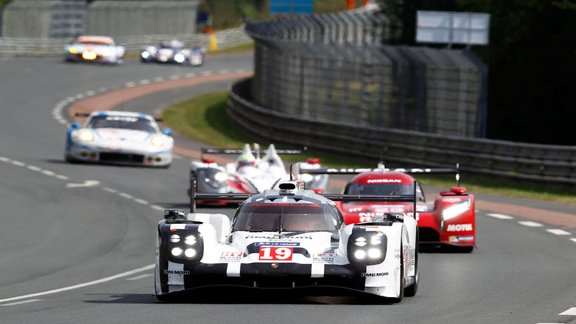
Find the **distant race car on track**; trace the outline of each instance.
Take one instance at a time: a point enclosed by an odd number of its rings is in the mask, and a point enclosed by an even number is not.
[[[65,61],[72,62],[94,62],[110,64],[119,64],[123,63],[125,48],[122,46],[116,45],[113,38],[105,36],[96,36],[85,35],[77,37],[74,43],[66,46],[64,56]]]
[[[154,117],[143,113],[116,111],[98,111],[90,114],[77,113],[76,117],[87,117],[83,126],[78,122],[73,122],[67,130],[67,135],[65,151],[65,159],[69,162],[85,162],[147,166],[169,167],[173,158],[172,152],[173,144],[172,131],[167,128],[161,131]]]
[[[199,294],[209,293],[211,289],[228,288],[252,291],[267,291],[296,292],[303,295],[361,295],[385,297],[398,302],[405,296],[414,296],[417,291],[419,277],[416,245],[416,223],[413,218],[394,213],[387,213],[366,223],[345,225],[341,214],[334,204],[335,200],[356,200],[387,201],[391,199],[409,202],[415,200],[413,195],[396,196],[320,195],[310,190],[304,190],[302,181],[282,181],[278,190],[267,190],[258,194],[204,194],[192,192],[191,212],[187,214],[178,210],[167,210],[158,225],[156,250],[155,292],[159,300],[170,300],[198,289],[204,289]],[[231,221],[225,214],[196,212],[195,200],[205,201],[210,199],[243,201]]]
[[[185,48],[183,43],[177,40],[173,40],[169,42],[165,42],[152,46],[147,46],[140,52],[140,61],[143,63],[169,63],[190,65],[195,66],[201,66],[204,62],[204,50],[198,46],[189,48]]]
[[[242,149],[226,149],[202,148],[202,159],[191,161],[190,174],[190,182],[197,181],[198,192],[207,193],[255,193],[274,188],[282,180],[287,180],[289,176],[280,155],[295,154],[302,154],[304,150],[277,150],[272,143],[261,158],[260,145],[255,144],[254,150],[246,143]],[[326,191],[328,184],[328,175],[309,175],[304,171],[308,169],[320,168],[320,159],[310,158],[304,163],[299,164],[302,173],[301,177],[305,183],[305,188],[322,192]],[[236,161],[222,166],[218,165],[214,159],[206,155],[237,155]],[[205,204],[222,205],[228,201],[212,201]]]
[[[343,191],[344,194],[400,195],[414,193],[417,199],[416,210],[416,218],[418,223],[420,244],[429,246],[448,247],[453,250],[464,252],[473,252],[476,242],[475,202],[474,195],[467,192],[466,188],[458,185],[447,191],[441,191],[432,203],[427,202],[423,191],[420,185],[411,175],[420,174],[455,174],[458,182],[459,178],[459,168],[421,168],[387,169],[382,165],[375,169],[322,169],[310,170],[309,173],[328,174],[355,174],[356,176],[350,180]],[[395,202],[362,202],[338,202],[337,206],[341,211],[347,224],[366,222],[384,213],[401,213],[407,216],[414,217],[414,204]]]

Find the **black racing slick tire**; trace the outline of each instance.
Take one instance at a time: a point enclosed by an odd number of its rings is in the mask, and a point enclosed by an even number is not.
[[[415,270],[414,283],[404,289],[404,296],[408,297],[412,297],[416,295],[417,293],[419,281],[419,270],[418,266],[419,266],[418,262],[419,256],[419,236],[417,231],[416,234],[416,241],[415,262]]]
[[[399,283],[400,287],[399,292],[399,296],[395,298],[392,299],[394,303],[400,303],[402,300],[404,296],[404,279],[405,281],[404,274],[404,261],[402,256],[400,259],[400,278]],[[402,245],[402,241],[400,245],[401,247]]]

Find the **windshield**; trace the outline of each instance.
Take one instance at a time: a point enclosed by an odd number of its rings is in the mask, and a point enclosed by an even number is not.
[[[115,128],[144,131],[151,133],[156,132],[157,130],[153,121],[143,118],[132,117],[122,116],[94,116],[88,121],[87,127],[92,128]]]
[[[238,211],[233,226],[233,231],[279,231],[281,226],[281,230],[291,232],[320,231],[336,231],[341,222],[340,215],[335,207],[327,204],[297,203],[252,203],[241,207]]]

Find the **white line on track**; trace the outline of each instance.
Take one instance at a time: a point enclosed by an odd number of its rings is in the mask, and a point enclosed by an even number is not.
[[[540,227],[544,226],[542,224],[530,221],[519,221],[518,223],[525,226],[530,227]]]
[[[119,192],[115,189],[104,187],[106,188],[102,188],[102,190],[103,190],[110,193],[117,193]]]
[[[125,279],[130,281],[137,280],[147,278],[153,276],[153,274],[143,274],[141,275]]]
[[[62,180],[66,181],[70,179],[66,176],[57,174],[56,176],[55,174],[55,177],[61,180]]]
[[[172,75],[169,77],[171,80],[176,80],[181,78],[181,76],[176,74]]]
[[[134,82],[128,82],[124,85],[129,88],[136,86],[136,83]]]
[[[0,161],[4,162],[8,162],[11,160],[5,157],[0,157]]]
[[[570,240],[574,242],[575,244],[576,242],[576,238],[571,238]]]
[[[48,176],[54,176],[55,174],[54,172],[47,170],[42,170],[41,173]]]
[[[142,85],[145,85],[150,83],[150,80],[146,79],[143,79],[138,82]]]
[[[153,80],[156,82],[160,82],[165,80],[165,78],[163,77],[157,77]]]
[[[42,169],[36,166],[30,165],[28,165],[27,168],[33,171],[34,171],[38,172],[42,170]]]
[[[547,229],[546,231],[556,235],[569,235],[572,233],[563,230],[561,229]]]
[[[42,299],[29,299],[31,300],[26,300],[18,302],[9,303],[0,305],[2,307],[9,306],[13,306],[18,305],[31,303],[35,302],[42,301]]]
[[[495,213],[488,213],[485,215],[495,218],[505,220],[509,219],[513,219],[514,217],[507,215]]]
[[[134,201],[140,204],[147,205],[149,204],[146,200],[134,198]]]
[[[164,211],[164,208],[158,205],[150,205],[150,207],[156,210],[163,211]]]
[[[120,192],[122,193],[118,193],[118,195],[124,198],[128,199],[132,199],[134,198],[133,196],[126,193]]]
[[[26,166],[26,164],[19,161],[12,160],[11,162],[12,164],[17,166],[22,167]]]
[[[62,292],[81,288],[111,281],[116,279],[133,275],[140,272],[147,271],[154,268],[156,266],[153,264],[146,266],[128,271],[108,277],[96,280],[75,285],[46,291],[42,292],[19,296],[4,299],[0,299],[0,303],[26,299],[45,295],[58,293]]]
[[[569,309],[559,314],[559,315],[566,316],[576,316],[576,307],[573,307]]]

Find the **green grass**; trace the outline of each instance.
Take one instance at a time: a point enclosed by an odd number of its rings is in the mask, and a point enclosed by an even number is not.
[[[264,148],[271,143],[265,138],[259,138],[239,128],[231,121],[226,112],[227,106],[227,95],[225,91],[204,94],[187,101],[173,105],[164,110],[162,115],[164,122],[175,130],[194,140],[218,147],[227,148],[239,148],[245,143],[258,143]],[[568,192],[555,189],[545,189],[542,185],[524,184],[519,186],[501,178],[477,175],[470,175],[463,173],[461,181],[461,185],[465,186],[472,193],[486,193],[505,196],[558,202],[572,205],[576,205],[576,196]],[[376,162],[343,157],[341,155],[314,150],[310,150],[304,155],[287,156],[282,158],[288,162],[301,161],[307,157],[320,157],[323,166],[338,167],[376,167]],[[424,176],[418,178],[423,184],[446,189],[456,184],[453,176]],[[276,144],[277,148],[286,148],[280,144]]]

